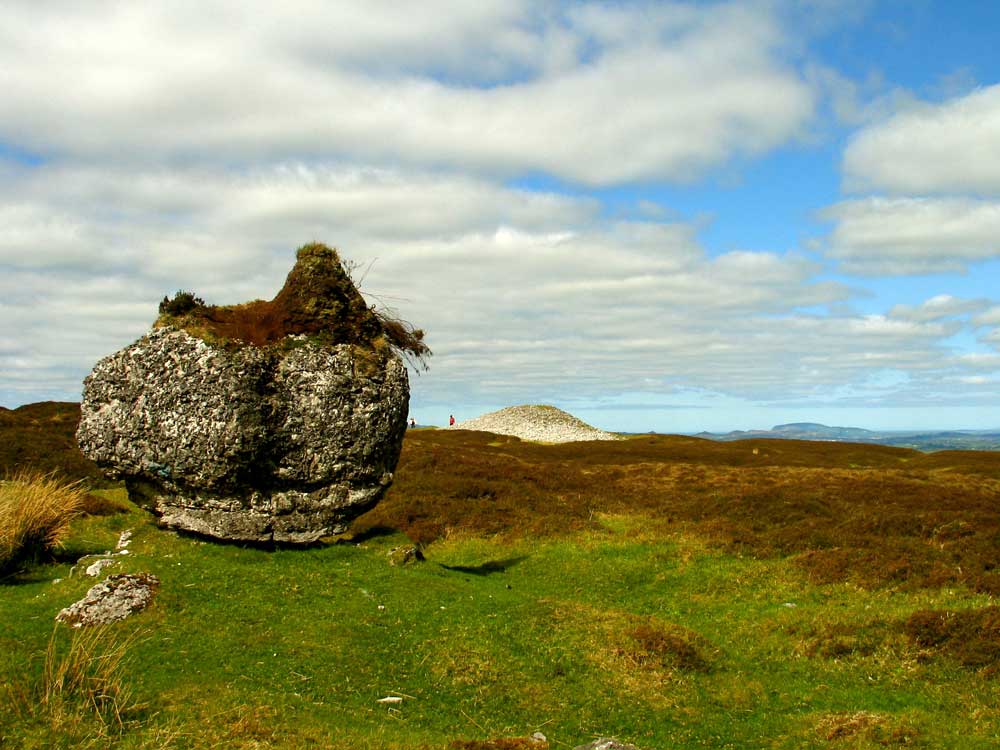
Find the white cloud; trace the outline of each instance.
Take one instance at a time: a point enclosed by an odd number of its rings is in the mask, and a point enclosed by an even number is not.
[[[563,183],[683,182],[810,134],[819,89],[840,90],[839,113],[853,122],[878,116],[877,106],[858,103],[872,94],[834,76],[801,73],[779,3],[574,3],[486,0],[482,3],[289,0],[280,12],[211,0],[197,4],[13,1],[0,13],[0,147],[41,155],[41,165],[0,164],[0,366],[4,370],[0,404],[78,395],[80,381],[96,360],[139,336],[154,318],[159,298],[183,287],[221,305],[275,294],[291,265],[293,248],[312,239],[335,244],[360,265],[365,292],[425,329],[435,354],[430,374],[414,380],[414,404],[608,398],[627,392],[699,392],[768,401],[882,397],[895,388],[916,399],[960,378],[992,377],[991,361],[956,359],[946,343],[957,331],[997,325],[986,307],[946,297],[864,318],[848,311],[853,291],[823,278],[823,266],[798,254],[739,250],[709,256],[699,242],[699,229],[644,193],[615,216],[647,216],[654,221],[617,220],[600,200],[512,187],[504,181],[547,173]],[[987,201],[900,201],[848,201],[835,207],[832,252],[848,270],[956,268],[994,254],[995,207]]]
[[[824,210],[823,217],[837,222],[829,238],[828,256],[839,260],[845,271],[863,274],[912,274],[945,271],[962,271],[970,263],[1000,257],[1000,202],[962,198],[895,198],[873,197],[843,202]]]
[[[1000,326],[985,333],[980,339],[984,342],[993,345],[995,348],[1000,349]]]
[[[123,161],[352,158],[377,163],[451,167],[505,175],[542,171],[595,185],[641,179],[688,180],[739,155],[762,153],[800,135],[813,112],[813,90],[781,59],[782,33],[773,17],[738,6],[634,5],[613,9],[597,3],[566,14],[556,4],[436,3],[431,8],[393,4],[300,2],[277,11],[265,6],[237,14],[228,3],[206,2],[188,10],[176,5],[15,3],[0,19],[0,70],[5,71],[0,140],[45,154]]]
[[[834,68],[813,62],[806,67],[807,78],[821,91],[836,121],[845,125],[856,127],[883,121],[891,116],[911,111],[924,106],[911,91],[901,87],[888,85],[881,75],[870,73],[866,79],[860,81],[847,77]]]
[[[1000,305],[995,305],[984,311],[979,315],[974,318],[974,322],[978,325],[983,326],[1000,326]]]
[[[896,305],[889,312],[890,317],[924,322],[965,316],[975,313],[982,313],[990,304],[988,300],[981,299],[973,300],[957,298],[947,294],[941,294],[933,297],[916,306],[906,305]]]
[[[963,323],[942,315],[853,316],[806,313],[848,301],[850,289],[816,279],[823,267],[800,256],[742,251],[707,257],[691,225],[607,220],[590,200],[503,188],[464,176],[292,165],[241,172],[192,168],[136,172],[80,167],[44,167],[8,173],[0,189],[0,210],[16,220],[3,247],[6,272],[0,279],[0,315],[7,402],[76,396],[80,380],[96,360],[139,336],[155,316],[158,299],[182,287],[220,304],[271,296],[278,290],[298,245],[314,239],[335,244],[367,270],[362,288],[425,329],[435,354],[430,374],[414,379],[414,404],[460,400],[473,403],[598,397],[620,392],[701,388],[752,399],[810,398],[889,369],[910,374],[917,390],[942,375],[982,374],[982,368],[951,360],[943,344]],[[33,242],[51,215],[67,226],[84,227],[63,244]],[[955,309],[943,298],[925,307]]]
[[[844,157],[844,173],[848,186],[853,189],[880,190],[898,194],[915,194],[960,193],[990,195],[1000,195],[1000,85],[993,85],[938,105],[929,105],[893,116],[856,134],[848,145]]]
[[[963,354],[957,356],[956,359],[960,364],[962,368],[974,371],[993,371],[1000,372],[1000,353],[971,352]]]

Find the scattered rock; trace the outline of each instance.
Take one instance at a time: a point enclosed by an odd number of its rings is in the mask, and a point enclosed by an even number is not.
[[[639,750],[636,746],[620,742],[614,739],[606,738],[602,738],[588,744],[575,747],[574,750]]]
[[[547,743],[548,741],[546,735],[539,731],[535,731],[531,736],[530,739],[537,743]]]
[[[104,581],[92,587],[83,599],[60,611],[56,618],[57,620],[76,627],[106,624],[123,620],[131,615],[144,609],[151,603],[159,586],[160,580],[152,574],[141,573],[136,575],[128,574],[119,574],[110,576]]]
[[[562,410],[548,405],[522,405],[507,408],[456,424],[453,429],[466,429],[513,436],[525,440],[552,443],[599,440],[620,440],[619,436],[595,428]]]
[[[131,530],[126,530],[121,532],[119,539],[115,548],[120,551],[128,547],[131,541],[132,535]]]
[[[108,558],[100,558],[89,565],[85,570],[85,574],[91,577],[95,577],[99,575],[103,569],[112,565],[116,562],[114,559]]]
[[[423,561],[425,558],[421,550],[415,545],[396,547],[389,551],[388,556],[390,565],[401,566]]]
[[[371,311],[343,269],[336,251],[321,244],[300,248],[295,266],[275,300],[227,307],[208,307],[191,295],[184,305],[163,303],[157,326],[135,343],[99,362],[85,381],[80,425],[77,435],[81,450],[112,477],[125,480],[131,500],[158,513],[162,525],[223,539],[256,542],[309,543],[345,531],[350,520],[377,504],[391,483],[405,432],[409,392],[406,368],[394,349],[400,346],[388,323]]]

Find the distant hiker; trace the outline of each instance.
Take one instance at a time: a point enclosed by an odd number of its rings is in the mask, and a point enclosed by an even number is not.
[[[453,415],[450,415],[449,422],[449,426],[454,426],[455,424],[455,419]]]
[[[409,427],[412,428],[410,429],[415,428],[416,424],[415,419],[411,417],[410,420]]]

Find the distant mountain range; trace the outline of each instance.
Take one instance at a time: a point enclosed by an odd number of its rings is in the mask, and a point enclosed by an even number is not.
[[[875,431],[854,427],[833,427],[817,423],[802,422],[778,425],[769,430],[734,431],[726,433],[701,432],[694,436],[721,441],[729,441],[759,438],[868,443],[918,449],[924,451],[947,450],[1000,450],[1000,430],[962,430],[925,432],[887,431]]]

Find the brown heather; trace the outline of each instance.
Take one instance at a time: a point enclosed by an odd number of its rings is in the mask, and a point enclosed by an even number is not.
[[[757,557],[790,556],[817,584],[849,581],[867,588],[890,586],[912,588],[963,585],[980,592],[1000,593],[1000,453],[950,451],[926,455],[909,449],[843,443],[761,440],[721,443],[680,436],[644,436],[625,441],[539,445],[481,432],[419,430],[408,433],[392,490],[379,506],[355,523],[358,533],[381,526],[402,530],[420,544],[455,534],[505,537],[562,535],[585,529],[600,530],[599,514],[642,514],[656,527],[695,532],[726,551]]]

